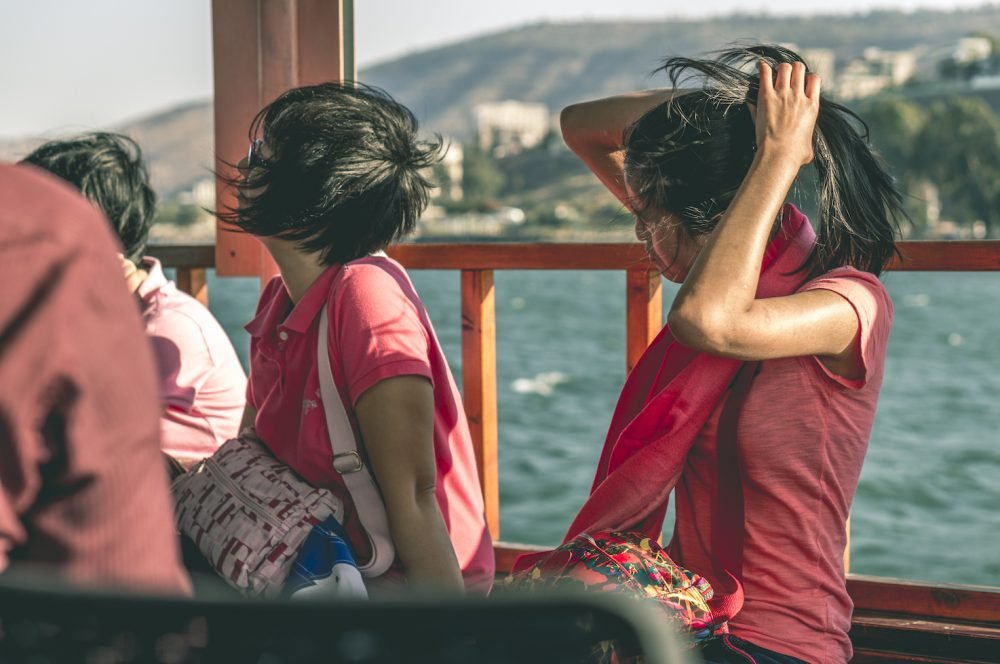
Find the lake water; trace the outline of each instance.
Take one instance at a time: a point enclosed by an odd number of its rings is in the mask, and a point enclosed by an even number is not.
[[[1000,273],[890,273],[885,280],[895,304],[895,323],[889,347],[885,380],[870,448],[852,512],[850,565],[853,572],[932,581],[1000,585]],[[542,544],[557,543],[587,493],[614,404],[625,377],[624,273],[612,272],[513,271],[496,273],[500,458],[501,534],[503,540]],[[413,271],[412,278],[431,315],[457,380],[461,383],[459,273],[439,271]],[[218,279],[210,275],[211,308],[233,339],[245,363],[248,341],[241,327],[252,315],[258,291],[257,279]],[[664,283],[665,310],[677,287]]]

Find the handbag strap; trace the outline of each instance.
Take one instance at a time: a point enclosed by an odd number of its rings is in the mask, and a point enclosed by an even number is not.
[[[326,305],[321,309],[317,352],[318,368],[321,397],[325,414],[334,470],[340,475],[348,490],[364,531],[369,541],[372,554],[371,560],[364,564],[358,564],[358,568],[365,577],[377,577],[386,572],[395,560],[395,548],[391,538],[384,502],[377,485],[364,458],[358,449],[358,443],[343,403],[334,381],[328,347],[329,325]]]

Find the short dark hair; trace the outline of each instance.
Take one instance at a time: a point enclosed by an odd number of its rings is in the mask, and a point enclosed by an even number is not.
[[[754,159],[755,127],[746,105],[756,103],[759,85],[756,66],[759,59],[767,62],[774,71],[779,63],[804,62],[798,54],[781,46],[757,45],[723,50],[714,60],[674,57],[666,60],[660,69],[667,73],[675,90],[685,87],[684,83],[701,83],[700,89],[676,96],[646,112],[625,134],[625,168],[634,199],[631,204],[640,214],[645,210],[674,213],[692,236],[711,232],[734,198]],[[845,264],[878,275],[894,254],[899,221],[907,217],[895,181],[868,141],[867,126],[853,111],[822,96],[813,142],[817,197],[819,205],[818,240],[803,269],[813,276]]]
[[[131,139],[122,135],[104,132],[93,132],[69,139],[51,141],[40,146],[22,160],[46,170],[61,178],[80,190],[82,194],[103,211],[123,244],[125,257],[134,262],[140,262],[145,252],[156,203],[156,195],[150,184],[148,171],[142,160],[141,148]]]
[[[425,173],[439,158],[442,147],[440,137],[432,143],[417,138],[418,123],[413,113],[380,88],[347,82],[322,84],[289,90],[259,112],[250,127],[250,140],[261,134],[268,152],[266,162],[246,175],[227,179],[233,186],[260,190],[260,194],[247,198],[241,208],[217,213],[220,218],[255,236],[280,238],[295,242],[301,250],[319,253],[324,265],[345,262],[379,250],[412,231],[428,203],[432,185]]]

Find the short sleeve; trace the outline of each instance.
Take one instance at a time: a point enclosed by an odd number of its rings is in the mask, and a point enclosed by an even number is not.
[[[345,266],[339,286],[333,291],[331,329],[335,331],[330,355],[339,358],[346,382],[351,405],[355,405],[362,394],[382,380],[403,375],[419,375],[434,381],[429,357],[430,343],[422,306],[405,277],[377,264],[361,263]]]
[[[215,366],[207,341],[199,324],[182,312],[168,310],[161,315],[150,337],[158,373],[161,402],[166,406],[188,412],[193,408],[198,391],[204,386]]]
[[[860,380],[851,380],[834,374],[818,361],[816,363],[830,378],[848,388],[858,389],[864,386],[874,377],[882,373],[893,314],[892,304],[884,285],[873,275],[848,267],[836,269],[807,283],[801,290],[827,290],[838,294],[852,306],[858,318],[859,328],[858,343],[865,374]]]

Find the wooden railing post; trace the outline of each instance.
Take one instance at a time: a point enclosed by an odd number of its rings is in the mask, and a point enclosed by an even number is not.
[[[353,0],[212,0],[213,29],[214,101],[216,170],[221,174],[235,175],[230,167],[247,154],[250,122],[258,111],[288,89],[333,80],[355,80]],[[266,250],[251,235],[232,232],[221,223],[216,235],[216,261],[219,274],[224,276],[259,275],[264,282],[277,273],[277,267]],[[217,209],[235,209],[238,205],[234,189],[223,179],[216,180]]]
[[[845,523],[846,535],[846,541],[843,559],[844,559],[844,569],[846,575],[850,570],[850,535],[851,531],[850,524],[850,515]]]
[[[207,273],[204,268],[193,268],[185,267],[183,268],[178,268],[176,274],[176,282],[177,288],[198,300],[203,306],[208,307],[209,301],[209,297],[207,281],[206,277]]]
[[[475,452],[484,499],[485,513],[490,533],[495,542],[499,537],[498,430],[497,425],[496,354],[494,275],[492,270],[462,270],[461,279],[462,350],[463,400]]]
[[[662,318],[662,291],[661,278],[658,272],[630,268],[627,272],[626,328],[626,362],[627,372],[631,372],[644,351],[660,331],[663,325]]]

